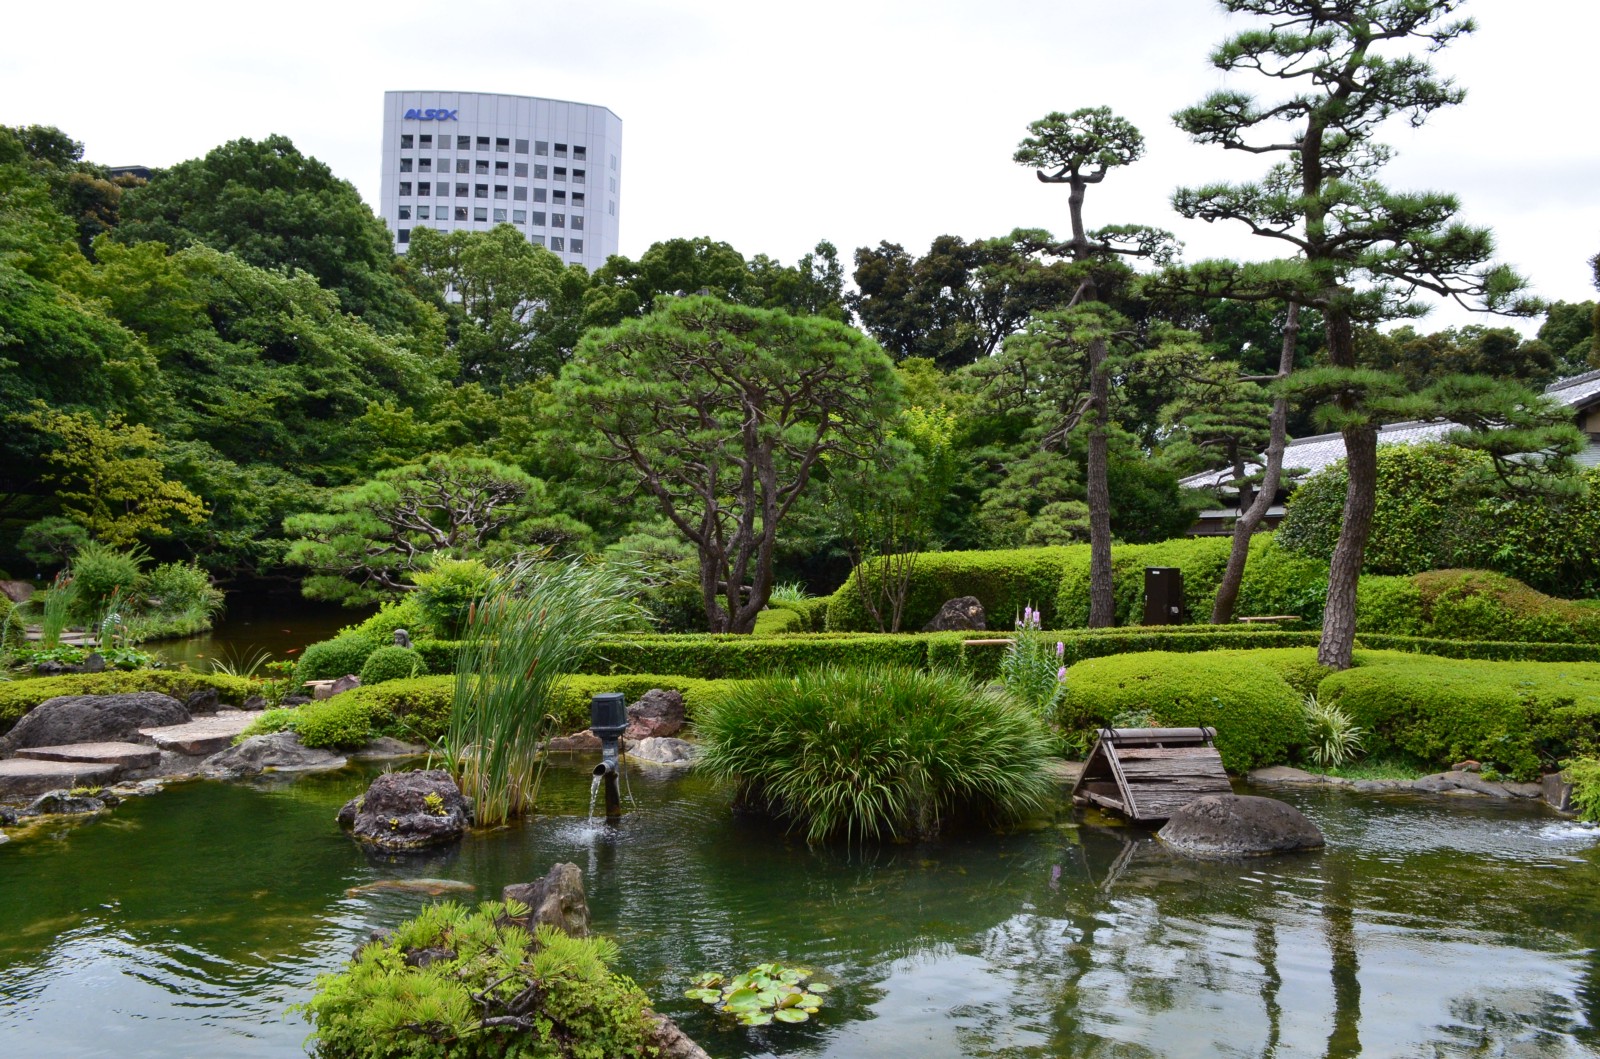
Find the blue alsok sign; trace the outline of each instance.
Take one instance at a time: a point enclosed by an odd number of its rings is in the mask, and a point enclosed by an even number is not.
[[[427,109],[421,110],[414,108],[405,111],[404,120],[441,121],[449,120],[453,121],[458,120],[458,110],[436,109]]]

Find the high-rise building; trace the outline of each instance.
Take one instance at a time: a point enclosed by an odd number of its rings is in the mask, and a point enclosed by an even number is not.
[[[440,231],[487,230],[508,222],[534,243],[548,247],[567,262],[580,263],[592,271],[617,252],[620,205],[621,120],[607,108],[544,98],[478,93],[423,91],[385,92],[381,208],[399,251],[404,252],[415,229],[428,226]]]

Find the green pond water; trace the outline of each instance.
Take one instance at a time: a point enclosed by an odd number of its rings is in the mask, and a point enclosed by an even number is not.
[[[1323,853],[1239,863],[1199,863],[1171,857],[1146,833],[1068,811],[1038,829],[859,853],[820,852],[729,815],[725,798],[694,775],[631,775],[634,808],[616,828],[588,824],[589,776],[579,762],[546,776],[546,814],[507,829],[472,836],[451,856],[374,864],[334,826],[335,807],[361,790],[370,774],[356,771],[245,784],[191,783],[124,804],[111,815],[0,845],[0,1057],[300,1056],[308,1026],[284,1009],[309,995],[315,975],[336,968],[371,928],[396,924],[432,897],[360,886],[394,878],[442,878],[474,884],[478,899],[570,859],[584,870],[595,927],[619,940],[625,970],[715,1056],[869,1057],[1024,1056],[1580,1056],[1600,1054],[1600,834],[1535,809],[1451,799],[1360,798],[1323,793],[1288,796],[1322,826],[1330,847]],[[812,1024],[731,1030],[681,993],[694,974],[775,959],[810,965],[836,988]]]

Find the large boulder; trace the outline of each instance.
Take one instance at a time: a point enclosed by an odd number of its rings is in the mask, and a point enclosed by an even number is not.
[[[676,736],[683,726],[686,714],[682,694],[675,690],[652,689],[627,708],[628,727],[624,735],[633,740]]]
[[[0,753],[28,748],[82,743],[139,741],[139,729],[188,723],[193,718],[180,701],[154,691],[109,695],[63,695],[46,700],[24,716],[0,741]]]
[[[502,900],[519,902],[530,910],[524,917],[513,917],[513,921],[531,931],[538,924],[549,924],[576,938],[588,936],[590,917],[580,869],[573,863],[556,863],[544,878],[533,882],[508,885],[502,890]]]
[[[342,768],[347,764],[346,758],[328,750],[305,747],[295,732],[279,732],[266,735],[254,736],[206,758],[200,765],[201,774],[217,778],[232,778],[257,775],[266,770],[283,771],[318,771]]]
[[[627,755],[630,760],[643,761],[658,765],[681,766],[692,765],[697,755],[697,748],[692,744],[684,740],[667,737],[654,737],[641,740],[627,749]]]
[[[976,597],[966,596],[952,599],[944,603],[938,612],[922,629],[926,632],[955,631],[986,631],[986,614],[982,603]]]
[[[1196,856],[1225,857],[1264,855],[1321,848],[1326,843],[1320,830],[1296,808],[1284,802],[1264,797],[1232,795],[1204,795],[1178,810],[1158,832],[1158,837],[1176,850]]]
[[[27,603],[36,589],[30,582],[16,580],[0,580],[0,595],[14,603]]]
[[[459,841],[472,821],[471,806],[445,770],[387,772],[375,778],[365,794],[348,802],[338,813],[338,822],[359,841],[389,851],[407,851],[424,849]]]

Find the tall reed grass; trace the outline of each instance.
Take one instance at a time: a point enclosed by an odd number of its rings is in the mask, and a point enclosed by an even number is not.
[[[647,614],[634,600],[636,586],[619,570],[582,561],[563,563],[524,561],[499,569],[483,595],[469,608],[465,639],[458,655],[451,715],[441,749],[460,788],[475,801],[477,823],[494,826],[534,807],[540,778],[540,747],[554,724],[549,706],[558,679],[579,669],[598,635],[645,626]]]
[[[59,646],[62,633],[68,628],[75,605],[76,588],[69,574],[59,572],[44,596],[41,617],[41,645],[47,649]]]

